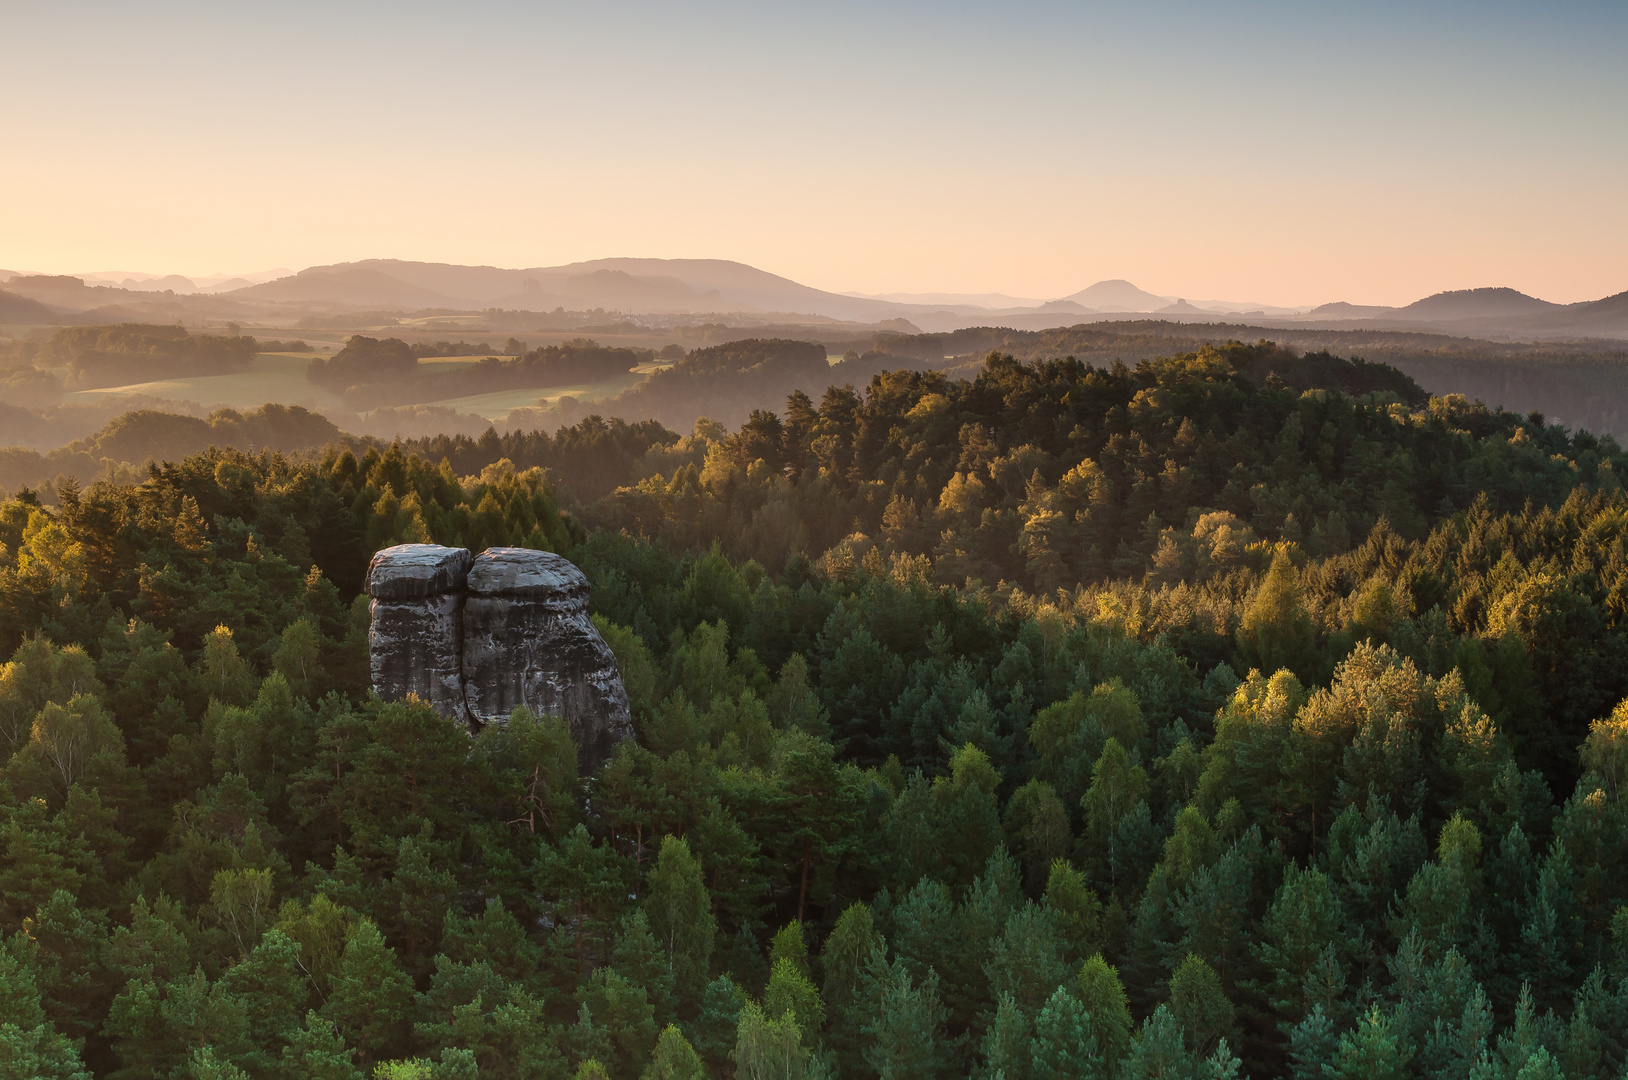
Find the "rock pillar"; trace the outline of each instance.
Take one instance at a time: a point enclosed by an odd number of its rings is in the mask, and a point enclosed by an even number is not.
[[[467,576],[467,594],[463,614],[462,668],[465,700],[471,717],[478,723],[504,722],[515,707],[525,706],[535,713],[562,716],[568,723],[579,748],[579,765],[584,774],[593,771],[610,755],[616,743],[633,734],[629,706],[612,652],[587,615],[588,583],[581,571],[566,559],[551,553],[519,548],[491,548],[475,558]]]
[[[467,575],[472,559],[468,549],[409,543],[376,552],[368,569],[367,585],[370,596],[370,671],[373,688],[385,700],[401,700],[412,692],[449,717],[468,723],[462,674],[462,619]]]

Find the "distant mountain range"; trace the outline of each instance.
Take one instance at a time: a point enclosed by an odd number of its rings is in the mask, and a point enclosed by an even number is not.
[[[1500,337],[1628,337],[1628,293],[1579,304],[1559,305],[1506,288],[1480,288],[1439,293],[1402,307],[1330,303],[1304,310],[1154,295],[1123,279],[1103,280],[1072,294],[1040,303],[998,294],[897,294],[870,296],[823,291],[753,267],[728,260],[611,258],[559,266],[515,269],[382,259],[316,266],[270,280],[228,279],[200,288],[183,276],[160,278],[106,272],[82,277],[0,273],[0,322],[22,324],[61,321],[235,320],[285,325],[305,316],[350,312],[401,313],[477,313],[493,309],[527,312],[594,312],[655,316],[753,317],[786,325],[839,322],[940,332],[981,325],[1030,330],[1153,314],[1174,322],[1217,322],[1244,315],[1255,325],[1396,327]]]

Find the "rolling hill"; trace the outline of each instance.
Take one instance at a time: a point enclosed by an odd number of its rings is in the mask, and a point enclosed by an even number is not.
[[[49,324],[61,318],[52,309],[37,300],[0,290],[0,324]]]
[[[1440,321],[1455,322],[1473,319],[1496,319],[1536,315],[1561,310],[1564,306],[1539,299],[1510,288],[1477,288],[1438,293],[1391,312],[1390,318],[1406,321]]]
[[[308,268],[293,277],[233,291],[231,298],[330,303],[366,307],[394,304],[423,307],[461,306],[468,308],[501,307],[545,311],[559,307],[671,312],[780,312],[838,319],[875,320],[906,315],[916,307],[818,290],[741,263],[724,260],[613,258],[553,267],[514,269],[391,260],[373,260]]]

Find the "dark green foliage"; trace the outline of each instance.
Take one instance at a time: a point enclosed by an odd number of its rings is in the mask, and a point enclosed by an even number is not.
[[[1124,369],[992,359],[972,382],[901,371],[726,428],[705,422],[690,436],[596,419],[558,433],[333,452],[318,464],[219,449],[153,469],[142,482],[59,487],[53,507],[26,491],[0,511],[0,935],[0,1060],[30,1075],[320,1077],[673,1077],[751,1073],[871,1077],[1618,1077],[1628,1057],[1628,681],[1623,629],[1628,509],[1615,445],[1451,402],[1425,402],[1385,370],[1240,346]],[[582,779],[567,724],[523,711],[473,737],[422,704],[369,697],[362,571],[376,547],[410,540],[545,547],[567,553],[590,576],[593,612],[626,677],[639,736]],[[752,360],[747,346],[705,363]]]
[[[312,359],[308,368],[309,381],[341,395],[352,409],[366,410],[391,405],[438,401],[470,393],[599,382],[624,374],[650,357],[647,351],[597,346],[593,341],[578,340],[525,352],[508,359],[486,356],[467,364],[419,365],[420,356],[479,355],[480,350],[452,345],[410,345],[394,337],[381,340],[354,334],[333,357]]]

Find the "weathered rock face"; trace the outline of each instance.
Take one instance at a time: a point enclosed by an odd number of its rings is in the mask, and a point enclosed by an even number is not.
[[[368,586],[371,597],[370,665],[374,690],[386,700],[399,700],[414,692],[450,719],[473,724],[504,723],[515,707],[524,705],[535,713],[561,716],[568,722],[579,747],[579,766],[585,774],[598,767],[632,730],[629,706],[612,652],[587,616],[588,581],[578,568],[558,555],[526,549],[494,548],[473,559],[467,549],[403,544],[377,553],[369,567]]]
[[[585,773],[593,770],[609,756],[616,744],[632,734],[630,709],[612,652],[587,616],[588,582],[578,567],[556,554],[519,548],[492,548],[476,557],[468,574],[462,658],[465,699],[471,716],[479,723],[503,722],[514,708],[524,705],[535,713],[559,715],[568,722],[579,747],[579,765]]]
[[[400,700],[413,692],[445,715],[468,722],[462,675],[462,615],[467,574],[473,558],[466,549],[423,544],[393,546],[374,554],[366,579],[370,596],[370,670],[373,689],[386,700]]]

